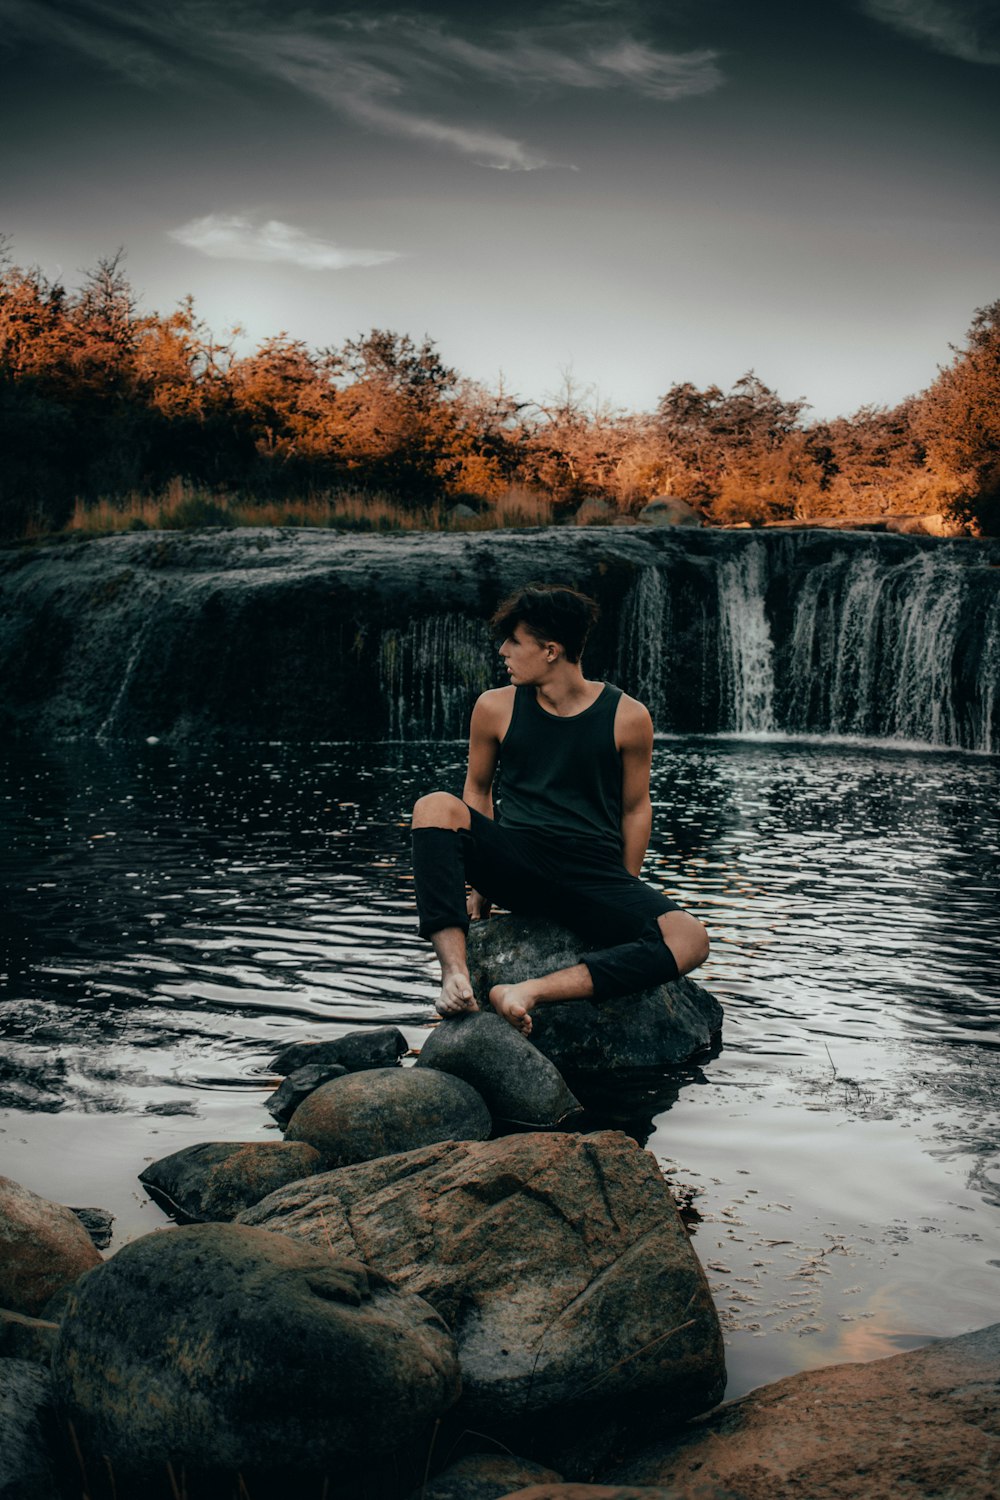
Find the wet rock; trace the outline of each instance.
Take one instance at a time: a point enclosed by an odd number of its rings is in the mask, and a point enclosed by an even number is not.
[[[88,1233],[96,1249],[103,1250],[109,1246],[112,1236],[115,1216],[108,1211],[93,1207],[74,1207],[70,1210],[79,1220]]]
[[[58,1493],[50,1457],[52,1416],[50,1375],[36,1364],[17,1359],[0,1358],[0,1497],[4,1500],[50,1500]]]
[[[329,1063],[324,1065],[315,1065],[299,1068],[286,1077],[278,1089],[265,1100],[265,1107],[281,1126],[286,1126],[300,1103],[320,1085],[345,1074],[348,1070],[340,1064]]]
[[[1000,1323],[982,1330],[870,1363],[834,1366],[799,1374],[762,1388],[688,1427],[683,1438],[650,1446],[606,1476],[607,1482],[666,1485],[682,1500],[712,1500],[724,1494],[738,1500],[780,1500],[797,1493],[816,1500],[919,1500],[932,1495],[954,1500],[995,1500],[1000,1466]]]
[[[277,1188],[321,1169],[320,1153],[305,1143],[273,1142],[209,1142],[188,1147],[155,1162],[138,1175],[141,1182],[170,1211],[186,1222],[216,1222],[229,1220]]]
[[[276,1073],[286,1077],[307,1066],[339,1065],[349,1072],[393,1066],[408,1050],[406,1039],[397,1027],[385,1026],[350,1032],[338,1037],[316,1042],[300,1042],[287,1047],[272,1061],[271,1068]]]
[[[354,1455],[395,1451],[451,1406],[459,1392],[454,1343],[440,1319],[421,1299],[395,1291],[378,1272],[277,1235],[241,1226],[212,1224],[153,1233],[131,1243],[81,1281],[70,1298],[53,1359],[54,1388],[64,1411],[73,1420],[86,1451],[107,1455],[117,1472],[150,1471],[168,1462],[201,1470],[320,1470]]]
[[[423,1485],[410,1496],[408,1500],[495,1500],[522,1486],[561,1483],[561,1476],[539,1464],[512,1454],[471,1454],[454,1462],[445,1470]]]
[[[642,523],[679,527],[702,526],[702,518],[698,511],[686,501],[677,497],[667,496],[659,496],[650,500],[638,513],[638,520]]]
[[[485,1103],[474,1089],[457,1078],[432,1070],[402,1069],[378,1069],[338,1078],[311,1093],[294,1113],[287,1132],[287,1141],[306,1141],[317,1149],[326,1167],[345,1166],[445,1141],[483,1141],[491,1132],[491,1118]]]
[[[470,1425],[536,1418],[547,1427],[553,1412],[587,1410],[586,1425],[616,1406],[637,1407],[645,1397],[674,1419],[709,1407],[720,1397],[724,1382],[721,1333],[708,1288],[666,1183],[652,1157],[616,1131],[586,1136],[530,1133],[482,1143],[450,1143],[328,1173],[270,1195],[241,1219],[373,1264],[402,1289],[426,1298],[450,1324],[458,1343],[463,1385],[460,1415]]]
[[[435,1069],[461,1079],[475,1088],[485,1101],[495,1124],[541,1129],[557,1127],[581,1114],[581,1105],[568,1088],[557,1068],[539,1050],[498,1015],[486,1011],[441,1021],[423,1044],[416,1066]]]
[[[47,1319],[38,1319],[0,1307],[0,1356],[47,1365],[50,1361],[58,1329],[58,1323]]]
[[[533,1013],[532,1043],[566,1075],[606,1074],[608,1070],[654,1069],[679,1063],[710,1047],[722,1028],[723,1010],[713,996],[688,978],[621,999],[599,1003],[577,1001],[539,1006]],[[569,929],[541,919],[505,916],[472,925],[468,946],[471,977],[476,994],[486,993],[497,982],[513,983],[578,963],[589,946]]]
[[[48,1201],[8,1178],[0,1176],[0,1305],[31,1315],[37,1314],[54,1294],[101,1260],[88,1234],[71,1209]]]

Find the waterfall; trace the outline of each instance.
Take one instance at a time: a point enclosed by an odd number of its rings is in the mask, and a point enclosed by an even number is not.
[[[773,641],[765,604],[767,569],[763,548],[753,539],[737,554],[724,559],[718,569],[719,645],[719,669],[724,718],[720,727],[743,733],[766,732],[775,730],[774,700],[775,690]]]
[[[388,714],[387,736],[392,739],[435,738],[460,738],[466,735],[471,707],[476,696],[493,684],[492,660],[493,652],[485,623],[451,612],[412,619],[405,629],[384,629],[379,642],[379,668],[381,687]]]
[[[658,730],[672,728],[667,680],[672,658],[671,625],[671,598],[667,575],[663,569],[643,568],[624,601],[620,626],[615,680],[647,706]]]

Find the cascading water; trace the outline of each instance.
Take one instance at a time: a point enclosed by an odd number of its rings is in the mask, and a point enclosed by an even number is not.
[[[741,553],[723,560],[718,571],[719,643],[719,669],[725,723],[719,726],[740,733],[761,733],[775,730],[774,698],[775,692],[773,640],[765,606],[767,570],[763,549],[752,541]]]
[[[621,685],[628,684],[628,690],[648,707],[658,729],[670,727],[667,683],[672,658],[671,627],[671,596],[667,574],[659,568],[647,568],[642,571],[624,603],[619,632],[616,682]]]
[[[413,619],[405,630],[383,630],[379,645],[379,667],[382,692],[388,709],[387,731],[389,739],[458,738],[467,734],[470,706],[478,694],[493,685],[491,643],[484,623],[452,612]]]

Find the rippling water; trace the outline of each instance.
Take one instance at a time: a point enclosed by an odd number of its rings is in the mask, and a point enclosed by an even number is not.
[[[649,1146],[698,1216],[694,1243],[709,1273],[728,1335],[731,1395],[794,1370],[840,1359],[867,1358],[991,1322],[1000,1314],[1000,948],[1000,762],[992,758],[822,743],[708,740],[658,742],[654,762],[655,825],[646,876],[707,920],[715,943],[700,978],[726,1005],[723,1051],[694,1071],[669,1109],[651,1093]],[[8,751],[3,759],[2,866],[8,897],[0,931],[4,990],[0,1005],[0,1171],[61,1202],[98,1204],[117,1213],[116,1245],[165,1221],[134,1181],[146,1161],[198,1140],[268,1138],[269,1060],[285,1042],[374,1022],[395,1021],[418,1047],[435,989],[427,949],[414,935],[406,822],[414,796],[435,786],[461,790],[464,748],[454,743],[184,750],[82,746]]]

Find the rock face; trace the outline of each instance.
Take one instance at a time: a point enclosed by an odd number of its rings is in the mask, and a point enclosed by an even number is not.
[[[458,1460],[411,1495],[408,1500],[497,1500],[511,1491],[529,1485],[561,1483],[561,1477],[553,1471],[529,1460],[506,1454],[474,1454]]]
[[[416,1147],[445,1141],[484,1140],[491,1132],[491,1116],[482,1098],[467,1084],[442,1072],[409,1069],[377,1069],[338,1078],[311,1093],[295,1111],[287,1132],[287,1141],[304,1141],[315,1147],[327,1167],[342,1166],[395,1154]]]
[[[35,1364],[16,1359],[0,1358],[0,1496],[5,1500],[49,1500],[57,1493],[55,1477],[49,1455],[51,1444],[51,1384],[49,1374]]]
[[[604,1074],[609,1070],[651,1069],[681,1063],[709,1047],[722,1029],[723,1010],[712,995],[687,978],[634,996],[597,1005],[584,1001],[544,1005],[533,1011],[532,1042],[566,1075]],[[531,976],[574,965],[587,950],[587,944],[566,928],[541,919],[507,916],[473,924],[468,941],[470,972],[476,994],[485,993],[497,982],[516,983]]]
[[[337,1171],[279,1191],[242,1216],[243,1220],[373,1264],[402,1289],[426,1298],[452,1327],[459,1348],[463,1386],[460,1414],[471,1426],[546,1414],[563,1409],[606,1409],[654,1395],[660,1409],[678,1415],[704,1410],[720,1398],[725,1381],[720,1327],[705,1279],[656,1161],[621,1133],[603,1132],[589,1136],[524,1134],[484,1143],[451,1143]]]
[[[206,1225],[154,1233],[124,1246],[115,1257],[81,1281],[71,1296],[52,1363],[56,1394],[88,1450],[108,1456],[125,1473],[153,1470],[167,1462],[203,1470],[256,1468],[321,1469],[353,1455],[395,1451],[453,1404],[459,1389],[454,1343],[438,1316],[421,1299],[394,1291],[377,1272],[283,1237],[235,1225]]]
[[[581,1106],[554,1065],[496,1013],[480,1012],[441,1021],[425,1040],[416,1067],[428,1067],[458,1077],[476,1089],[486,1103],[495,1125],[517,1126],[532,1129],[555,1128],[581,1114]]]
[[[349,1072],[393,1066],[408,1050],[407,1043],[401,1031],[392,1025],[356,1031],[322,1041],[296,1043],[284,1049],[271,1063],[272,1071],[283,1076],[288,1076],[305,1067],[335,1065]]]
[[[185,1148],[150,1165],[138,1176],[141,1183],[186,1222],[226,1222],[277,1188],[321,1170],[320,1154],[305,1142],[209,1142]]]
[[[985,1329],[872,1363],[834,1366],[793,1376],[765,1387],[690,1426],[682,1441],[653,1446],[613,1471],[608,1482],[666,1485],[681,1500],[781,1500],[799,1494],[814,1500],[922,1500],[996,1500],[1000,1470],[1000,1323]]]
[[[36,1316],[54,1294],[73,1282],[85,1271],[102,1262],[86,1230],[71,1209],[44,1199],[9,1178],[0,1177],[0,1306]]]

